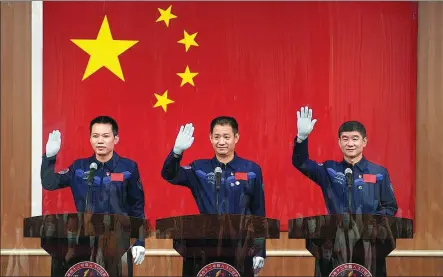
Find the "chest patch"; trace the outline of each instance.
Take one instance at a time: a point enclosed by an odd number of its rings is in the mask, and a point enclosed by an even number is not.
[[[327,168],[327,171],[329,175],[333,181],[338,183],[341,184],[345,184],[346,182],[346,178],[343,172],[338,172],[330,168]]]
[[[236,180],[246,180],[244,181],[248,180],[248,173],[244,172],[236,172],[234,176]]]
[[[206,179],[207,183],[211,184],[215,184],[215,173],[213,172],[211,172],[206,175]]]

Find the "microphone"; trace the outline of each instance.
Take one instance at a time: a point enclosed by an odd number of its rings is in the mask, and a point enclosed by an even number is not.
[[[351,215],[352,211],[352,194],[353,180],[354,182],[353,176],[353,172],[351,168],[346,168],[345,170],[345,174],[348,187],[348,206],[349,212]]]
[[[222,170],[220,167],[216,167],[214,171],[215,175],[216,185],[216,211],[218,215],[219,213],[219,193],[221,180]]]
[[[98,167],[96,163],[94,162],[93,161],[90,165],[90,168],[87,179],[88,181],[88,191],[86,195],[85,204],[85,213],[87,210],[88,202],[91,189],[95,172],[96,171]]]

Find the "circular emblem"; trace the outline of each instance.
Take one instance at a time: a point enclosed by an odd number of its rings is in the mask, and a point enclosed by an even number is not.
[[[197,277],[240,277],[240,275],[238,271],[232,266],[228,264],[221,262],[216,262],[208,264],[204,267],[198,272]]]
[[[372,277],[372,274],[365,267],[355,263],[347,263],[338,266],[330,273],[329,277],[341,276],[352,277]]]
[[[65,275],[65,277],[97,277],[109,277],[109,275],[105,269],[101,266],[99,264],[92,262],[87,261],[83,262],[80,262],[74,265],[70,268],[69,269]]]

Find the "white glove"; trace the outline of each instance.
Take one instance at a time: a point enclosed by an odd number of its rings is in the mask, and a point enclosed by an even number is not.
[[[259,272],[264,266],[264,259],[263,257],[255,256],[253,258],[253,263],[254,275],[257,275]]]
[[[142,246],[133,246],[132,249],[132,256],[134,259],[134,264],[139,265],[141,264],[144,259],[145,255],[145,248]]]
[[[59,152],[61,144],[61,134],[59,130],[54,130],[53,132],[49,134],[49,137],[46,146],[46,157],[49,157],[47,158],[54,156]]]
[[[306,107],[301,107],[301,111],[297,111],[297,123],[298,133],[297,137],[301,140],[305,140],[311,132],[317,120],[316,119],[312,120],[312,109],[308,109],[307,105]]]
[[[180,130],[176,139],[173,151],[175,154],[180,155],[191,146],[194,140],[193,134],[194,130],[192,123],[188,123],[190,124],[186,124],[186,126],[181,126]]]

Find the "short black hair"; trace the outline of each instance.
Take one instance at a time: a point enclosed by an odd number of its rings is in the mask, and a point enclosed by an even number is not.
[[[340,127],[338,131],[338,137],[340,138],[342,133],[345,132],[349,132],[356,131],[360,133],[363,138],[367,137],[366,136],[366,130],[365,126],[361,123],[357,121],[346,121],[348,122],[344,122]]]
[[[211,121],[210,128],[210,132],[212,135],[213,130],[216,125],[229,125],[232,127],[234,135],[238,133],[238,124],[235,118],[228,116],[220,116],[215,118]]]
[[[109,116],[99,116],[95,118],[90,122],[90,136],[92,132],[92,128],[94,124],[111,124],[112,126],[113,135],[116,136],[118,135],[118,125],[116,121],[112,118]]]

